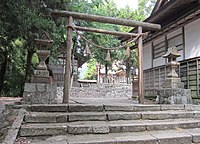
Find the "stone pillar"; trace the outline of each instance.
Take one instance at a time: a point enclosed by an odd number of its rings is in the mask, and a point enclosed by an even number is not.
[[[39,50],[36,52],[39,58],[39,64],[34,72],[34,74],[32,77],[31,83],[25,83],[24,91],[22,101],[28,104],[47,104],[56,103],[56,99],[57,87],[56,85],[52,83],[52,80],[50,76],[49,77],[49,73],[46,63],[45,65],[45,60],[49,57],[50,53],[50,52],[48,49],[48,47],[52,46],[52,42],[53,42],[49,37],[47,33],[45,33],[42,35],[42,39],[35,39],[35,43],[39,46]]]
[[[163,55],[163,58],[167,58],[168,59],[167,68],[169,69],[169,73],[168,73],[166,78],[161,89],[157,91],[158,99],[158,103],[161,104],[192,104],[191,91],[190,89],[184,89],[184,85],[176,72],[176,68],[181,64],[175,60],[180,56],[176,47],[170,47],[172,48],[168,48],[167,54]]]

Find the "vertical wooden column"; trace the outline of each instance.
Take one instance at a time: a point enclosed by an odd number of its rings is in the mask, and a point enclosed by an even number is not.
[[[143,82],[143,38],[141,35],[138,40],[138,68],[139,66],[138,72],[139,70],[138,80],[139,84],[138,88],[139,92],[138,90],[139,98],[139,103],[142,103],[143,105],[144,101],[144,97]],[[142,34],[142,28],[140,25],[138,28],[138,33],[139,35]]]
[[[68,105],[69,101],[70,90],[71,78],[70,79],[71,72],[71,57],[72,41],[72,31],[73,33],[72,27],[69,27],[73,25],[73,20],[72,16],[69,16],[68,21],[69,28],[68,26],[67,31],[67,47],[66,52],[65,67],[64,86],[63,99],[63,103],[67,103]]]

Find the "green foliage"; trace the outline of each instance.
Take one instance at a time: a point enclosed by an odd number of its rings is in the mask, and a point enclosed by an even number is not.
[[[12,44],[9,48],[8,55],[8,59],[7,72],[5,76],[5,79],[3,87],[3,95],[8,95],[15,96],[19,95],[19,94],[21,90],[22,86],[20,83],[24,78],[25,72],[25,66],[26,54],[23,48],[24,40],[22,39],[16,39],[16,40],[12,42]]]
[[[50,10],[56,8],[64,9],[66,5],[62,2],[66,2],[66,0],[47,0],[43,1],[31,0],[30,1],[24,0],[19,0],[15,1],[9,0],[2,0],[0,4],[0,64],[5,65],[6,71],[0,71],[0,75],[4,75],[4,77],[0,77],[0,93],[2,92],[3,95],[20,95],[22,90],[26,75],[30,75],[30,72],[32,55],[36,50],[34,43],[34,39],[40,37],[41,33],[45,31],[49,33],[51,38],[54,40],[54,47],[50,50],[54,53],[53,51],[57,51],[57,49],[65,39],[64,36],[66,32],[64,25],[61,20],[55,22],[50,16]],[[33,59],[33,65],[37,62]]]
[[[148,17],[152,10],[156,0],[139,0],[138,8],[137,10],[133,10],[129,7],[128,6],[124,8],[120,9],[117,9],[115,4],[113,0],[109,1],[110,2],[101,0],[101,3],[97,3],[97,5],[91,8],[88,8],[86,12],[91,13],[99,15],[104,15],[112,17],[115,17],[137,21],[142,21],[146,18]],[[93,58],[94,58],[101,64],[108,64],[108,66],[115,60],[122,60],[126,61],[127,57],[124,54],[125,49],[113,50],[111,52],[111,60],[113,60],[109,63],[105,62],[106,52],[105,50],[99,49],[95,47],[92,47]],[[108,35],[102,35],[96,34],[84,33],[87,38],[91,40],[95,43],[99,45],[101,45],[105,47],[112,47],[119,46],[120,42],[116,37]],[[86,22],[79,24],[85,26],[98,28],[111,30],[116,31],[128,32],[132,29],[134,29],[132,27],[128,27],[117,25],[113,25],[98,23],[84,23]],[[134,65],[134,66],[138,67],[138,53],[137,49],[135,49],[131,51],[130,62],[130,67]],[[85,10],[86,8],[89,4],[85,4],[83,9],[80,10]],[[90,66],[86,72],[89,71],[91,72],[93,70],[90,70]],[[85,78],[88,79],[87,75]],[[93,0],[94,3],[95,0]]]
[[[91,58],[87,64],[87,70],[84,76],[85,79],[94,80],[96,79],[96,73],[95,75],[96,71],[96,63],[97,63],[96,59],[93,58],[92,60]]]
[[[115,4],[113,1],[99,0],[92,0],[91,2],[85,1],[81,2],[81,3],[78,1],[74,3],[72,7],[74,6],[77,11],[79,12],[92,14],[104,16],[117,17],[117,9]],[[99,34],[91,33],[84,32],[83,35],[89,40],[98,45],[100,45],[108,48],[117,46],[120,44],[120,40],[114,36],[108,35]],[[109,24],[92,22],[78,21],[76,21],[76,25],[80,25],[80,26],[96,28],[108,30],[118,31],[119,30],[117,25],[113,25]],[[104,64],[105,64],[106,51],[102,49],[96,47],[92,45],[90,45],[90,49],[92,53],[92,57],[96,59],[99,63]],[[83,47],[85,47],[86,44],[84,40],[81,40],[80,42]],[[113,55],[117,55],[115,54],[118,52],[114,51],[112,53]]]
[[[140,0],[138,10],[132,10],[128,7],[118,10],[115,3],[111,0],[44,0],[40,1],[36,0],[2,0],[0,4],[0,65],[4,65],[6,69],[5,74],[2,68],[0,71],[0,92],[4,95],[15,96],[21,94],[26,77],[30,75],[31,67],[31,61],[34,67],[38,61],[34,54],[37,48],[34,44],[34,39],[40,37],[41,33],[45,31],[49,33],[50,36],[54,41],[53,47],[50,49],[53,56],[52,61],[56,61],[55,58],[58,54],[58,49],[62,44],[66,42],[66,19],[62,18],[57,19],[50,17],[51,10],[56,9],[68,10],[73,11],[91,14],[95,14],[104,16],[117,17],[135,20],[144,20],[152,7],[151,4],[145,5],[151,0]],[[88,70],[86,73],[86,78],[95,79],[94,75],[96,62],[101,64],[105,64],[106,51],[95,47],[91,45],[92,57],[88,65]],[[120,40],[114,36],[97,34],[84,32],[83,35],[88,39],[99,45],[106,47],[112,47],[119,46]],[[75,25],[118,31],[128,31],[132,28],[100,23],[81,21],[75,20]],[[118,51],[111,51],[111,55],[112,61],[116,59],[120,60],[125,58],[123,54],[125,50],[120,50]],[[137,51],[133,51],[131,61],[137,62]],[[79,40],[81,50],[86,46],[85,41]],[[78,43],[76,41],[78,35],[73,35],[75,43],[74,47],[78,47]],[[4,85],[1,85],[2,81]]]
[[[39,59],[36,53],[34,53],[32,57],[32,63],[35,68],[39,63]]]

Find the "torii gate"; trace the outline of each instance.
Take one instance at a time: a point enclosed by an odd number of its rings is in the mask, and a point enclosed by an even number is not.
[[[117,18],[101,16],[88,14],[74,12],[68,11],[58,11],[56,10],[51,13],[52,16],[57,17],[65,17],[68,19],[67,36],[66,58],[65,74],[64,79],[64,81],[63,103],[69,103],[70,87],[70,77],[71,57],[72,41],[72,37],[73,27],[78,30],[82,31],[86,31],[100,33],[113,35],[135,37],[142,34],[142,28],[144,28],[148,30],[152,30],[156,31],[161,29],[161,25],[144,22],[135,21]],[[78,19],[88,21],[98,22],[105,23],[120,25],[134,27],[138,27],[138,32],[136,33],[132,33],[118,32],[105,30],[85,27],[73,26],[73,19]],[[143,80],[143,69],[142,71],[143,63],[143,39],[141,35],[138,39],[138,58],[139,76],[138,74],[139,87],[138,85],[139,91],[138,93],[139,97],[139,103],[144,103],[144,99]]]

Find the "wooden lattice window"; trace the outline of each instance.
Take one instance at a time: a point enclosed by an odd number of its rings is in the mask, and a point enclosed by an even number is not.
[[[161,42],[153,46],[153,58],[155,59],[160,57],[165,54],[166,50],[166,48],[165,41]]]
[[[183,50],[183,34],[179,34],[169,39],[168,40],[168,47],[171,47],[176,46],[178,48],[178,52],[179,51]]]

